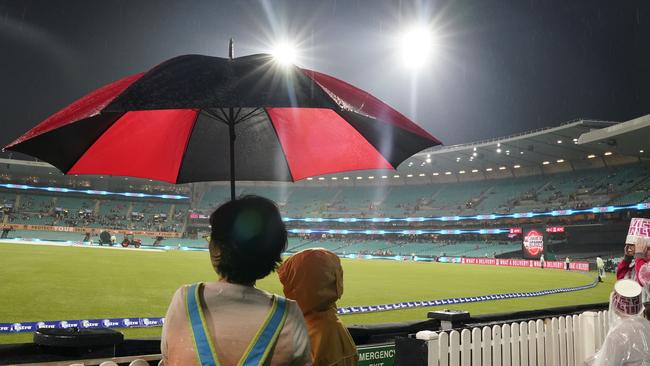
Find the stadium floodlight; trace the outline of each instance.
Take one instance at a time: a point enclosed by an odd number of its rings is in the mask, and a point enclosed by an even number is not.
[[[561,140],[557,140],[557,144],[561,144],[564,142]]]
[[[312,177],[308,177],[308,178],[306,179],[310,181],[314,179]]]
[[[429,158],[427,158],[426,161],[426,163],[431,163],[432,160]]]
[[[514,165],[513,168],[518,169],[522,166],[519,165]]]
[[[429,58],[434,45],[434,38],[430,26],[422,24],[412,26],[404,31],[400,37],[399,46],[401,58],[405,66],[411,69],[417,69],[425,65]]]
[[[283,66],[287,66],[295,64],[297,57],[297,48],[292,44],[286,41],[282,41],[275,45],[271,51],[271,54],[276,61]]]
[[[497,147],[501,147],[501,143],[497,143]]]
[[[547,165],[551,163],[548,161],[543,161],[542,163],[543,165]]]
[[[427,174],[421,173],[417,176],[423,177]]]
[[[475,148],[474,146],[473,151],[476,152],[477,150],[476,146]]]
[[[465,170],[461,170],[460,169],[459,174],[464,174],[467,172]]]
[[[613,154],[614,153],[607,151],[609,152],[605,152],[604,154],[605,156],[609,156]]]
[[[555,161],[558,163],[563,163],[564,161],[564,159],[559,159]]]
[[[502,166],[498,168],[500,169],[498,170],[504,170],[508,169],[504,166]]]
[[[493,168],[487,168],[486,171],[488,172],[492,172],[493,170]]]
[[[496,151],[497,153],[501,153],[503,151],[499,148],[497,148]]]
[[[592,159],[596,157],[596,155],[592,154],[591,154],[587,156],[588,159]]]
[[[356,178],[357,180],[361,180],[364,178],[360,176],[357,176]]]
[[[639,153],[643,154],[644,152],[644,150],[639,150]]]
[[[335,177],[331,177],[331,180],[336,180],[339,178]]]
[[[399,175],[394,175],[393,178],[398,178],[401,176]]]
[[[431,175],[436,176],[440,175],[439,174],[438,172],[435,172]]]
[[[372,176],[368,176],[368,179],[372,180],[373,179],[376,177]]]
[[[445,175],[450,175],[453,173],[451,171],[447,171],[446,173],[445,171]]]
[[[470,172],[474,173],[478,173],[478,169],[474,169]]]
[[[408,179],[409,178],[413,177],[413,174],[407,174]]]
[[[322,180],[321,181],[326,179],[323,177],[319,177],[318,180]]]
[[[345,176],[347,177],[343,177],[343,180],[349,180],[349,177]]]
[[[473,152],[472,155],[473,157],[477,157],[478,155],[478,153],[477,152]]]
[[[389,177],[385,175],[380,177],[383,179],[387,179]]]

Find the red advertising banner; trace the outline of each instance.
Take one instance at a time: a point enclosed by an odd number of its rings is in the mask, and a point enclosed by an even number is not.
[[[144,236],[155,237],[159,236],[167,238],[176,238],[181,237],[181,233],[175,232],[161,232],[155,231],[133,230],[102,228],[73,227],[42,225],[14,224],[0,224],[0,229],[6,228],[10,228],[13,230],[23,230],[46,231],[68,232],[83,233],[89,232],[94,235],[97,235],[103,231],[108,231],[112,233],[141,235]]]
[[[551,226],[553,227],[548,227],[546,228],[546,232],[551,233],[563,233],[565,232],[565,228],[562,226]]]
[[[483,258],[461,258],[460,264],[490,265],[517,267],[522,267],[541,268],[540,260],[514,259],[505,259]],[[569,266],[570,270],[585,271],[589,271],[589,262],[571,262]],[[545,261],[544,266],[546,268],[561,269],[565,269],[565,262],[559,261]]]

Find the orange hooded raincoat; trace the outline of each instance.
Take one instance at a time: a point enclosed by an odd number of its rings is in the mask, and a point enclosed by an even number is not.
[[[321,248],[305,249],[285,260],[278,270],[280,280],[284,287],[284,294],[288,298],[296,301],[303,312],[311,343],[311,353],[314,366],[328,366],[333,365],[356,366],[358,361],[357,351],[353,339],[336,314],[336,302],[343,295],[343,272],[340,260],[337,255],[330,251]]]

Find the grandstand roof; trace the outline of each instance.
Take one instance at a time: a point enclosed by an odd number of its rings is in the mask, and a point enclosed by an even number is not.
[[[412,166],[422,166],[431,165],[435,170],[456,172],[463,169],[469,172],[474,169],[482,170],[499,168],[505,166],[508,170],[516,166],[524,167],[555,163],[561,160],[568,161],[585,160],[591,155],[601,156],[610,149],[605,146],[586,146],[577,144],[581,135],[590,131],[616,126],[616,122],[588,120],[582,119],[561,124],[560,126],[525,132],[514,135],[435,149],[426,150],[415,155],[405,163]]]
[[[648,156],[644,155],[650,153],[650,115],[646,115],[632,120],[614,125],[601,129],[591,131],[583,134],[579,137],[578,144],[592,150],[600,149],[604,149],[612,150],[625,155],[631,155]]]

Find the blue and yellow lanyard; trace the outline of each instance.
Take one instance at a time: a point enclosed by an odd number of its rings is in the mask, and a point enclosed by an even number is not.
[[[237,366],[262,366],[274,345],[285,322],[287,310],[286,299],[280,296],[274,295],[271,309],[266,319],[254,337],[244,353]],[[200,289],[203,283],[198,283],[190,286],[187,292],[186,301],[186,306],[198,359],[201,366],[219,366],[218,358],[216,354],[215,348],[210,336],[203,310],[200,304]]]

